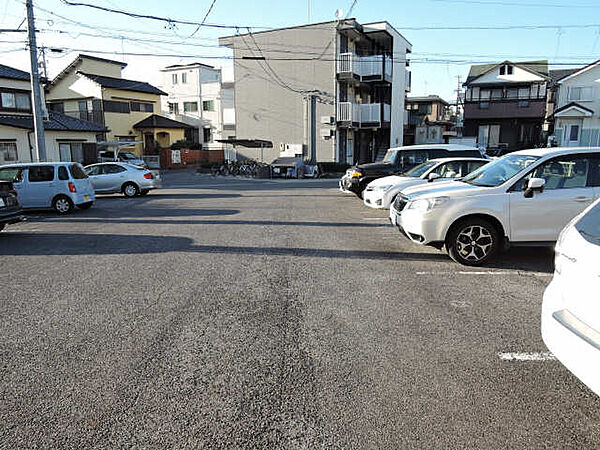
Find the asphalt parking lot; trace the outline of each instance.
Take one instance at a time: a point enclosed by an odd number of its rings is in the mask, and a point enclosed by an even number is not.
[[[442,252],[409,244],[387,221],[387,212],[370,210],[355,198],[338,192],[335,180],[272,181],[201,177],[183,171],[165,175],[165,188],[142,198],[100,197],[92,209],[64,217],[35,212],[29,222],[8,228],[0,236],[1,279],[0,326],[0,448],[345,448],[600,448],[600,400],[548,354],[540,336],[540,310],[543,291],[551,279],[553,254],[549,249],[514,249],[486,268],[465,268],[454,263]]]

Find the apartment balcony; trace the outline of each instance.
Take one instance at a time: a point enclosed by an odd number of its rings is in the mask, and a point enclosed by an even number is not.
[[[382,55],[360,56],[350,52],[339,54],[337,65],[337,75],[339,80],[352,80],[360,82],[381,81],[392,82],[392,62],[390,57]]]
[[[366,128],[376,128],[380,127],[385,123],[389,123],[391,118],[391,105],[384,103],[365,103],[339,102],[337,105],[337,121],[340,126]]]

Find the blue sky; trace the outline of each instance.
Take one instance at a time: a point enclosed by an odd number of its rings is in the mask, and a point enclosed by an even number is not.
[[[471,62],[488,62],[505,60],[548,59],[554,63],[584,64],[600,58],[600,27],[526,30],[411,30],[407,27],[422,27],[552,25],[558,26],[600,24],[600,2],[596,0],[457,0],[372,1],[357,0],[351,15],[361,22],[387,20],[413,44],[412,64],[413,80],[412,95],[438,94],[447,99],[454,98],[458,74],[465,78]],[[171,30],[164,23],[126,17],[63,4],[58,0],[33,0],[39,8],[36,12],[37,27],[42,31],[38,37],[41,45],[76,49],[189,55],[202,62],[201,56],[221,56],[230,54],[228,50],[217,48],[217,37],[234,33],[228,30],[202,28],[192,39],[193,26],[178,26]],[[283,27],[306,23],[308,7],[307,1],[290,2],[269,0],[250,1],[217,0],[207,22],[245,26]],[[202,21],[211,0],[199,1],[183,0],[168,2],[156,0],[137,1],[125,0],[89,0],[95,4],[142,13],[195,21]],[[164,65],[193,60],[186,58],[165,58],[109,55],[104,57],[122,59],[129,63],[125,76],[160,84],[158,69]],[[311,0],[311,22],[332,20],[338,7],[346,14],[353,1]],[[25,51],[5,53],[24,44],[5,41],[17,41],[25,36],[2,34],[0,48],[3,63],[29,69]],[[18,26],[24,15],[23,1],[18,0],[0,0],[0,28],[12,28]],[[77,51],[66,51],[61,54],[53,54],[48,58],[50,75],[54,75],[73,59]],[[223,60],[206,60],[210,65],[227,66],[231,63]],[[107,34],[116,39],[91,37],[84,34]],[[134,41],[130,38],[163,41],[160,43]],[[446,60],[442,63],[433,63],[431,59]],[[185,46],[165,42],[194,44]]]

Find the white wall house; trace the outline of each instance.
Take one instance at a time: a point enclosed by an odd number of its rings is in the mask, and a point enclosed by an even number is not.
[[[17,162],[30,162],[36,160],[36,155],[29,73],[8,66],[0,65],[0,165]],[[94,155],[98,135],[107,131],[106,127],[61,114],[53,111],[44,113],[45,142],[48,161],[70,161],[85,162],[85,152],[89,151]]]
[[[162,105],[163,113],[174,119],[195,126],[194,136],[187,136],[188,140],[203,143],[205,148],[220,148],[222,145],[216,141],[235,135],[235,120],[233,90],[233,80],[228,80],[222,70],[211,66],[199,63],[167,66],[162,71],[162,89],[169,94],[163,101]]]
[[[558,81],[558,92],[556,106],[553,115],[555,122],[555,137],[559,146],[600,146],[600,61],[597,61],[563,78]]]

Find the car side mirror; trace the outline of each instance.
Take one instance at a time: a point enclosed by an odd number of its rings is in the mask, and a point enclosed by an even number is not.
[[[441,175],[437,173],[433,172],[428,175],[428,182],[432,182],[442,177],[441,176]]]
[[[524,197],[528,198],[532,198],[535,192],[539,192],[539,193],[543,192],[545,185],[545,179],[541,178],[530,178],[524,185]]]

